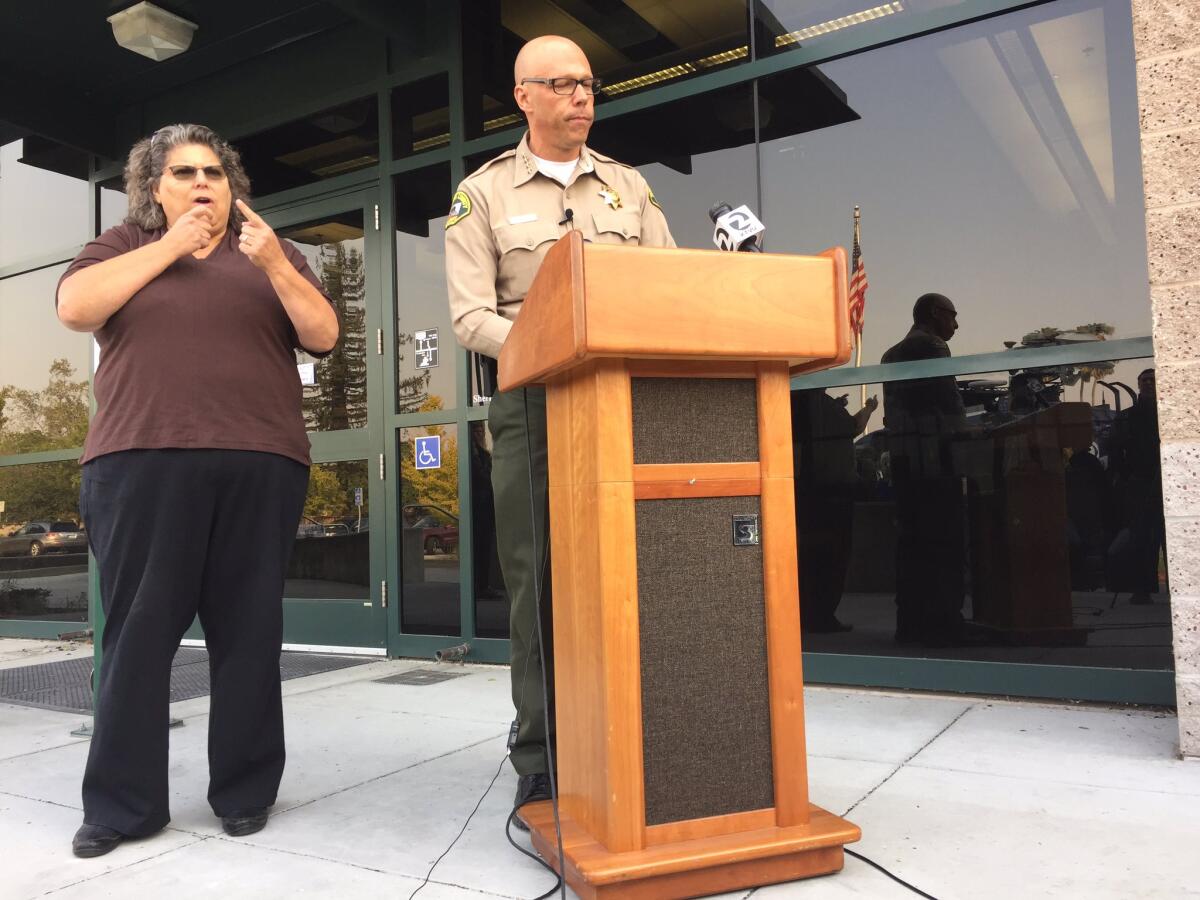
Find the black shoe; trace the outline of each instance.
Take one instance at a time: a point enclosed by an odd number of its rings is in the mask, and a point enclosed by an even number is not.
[[[520,776],[514,802],[514,813],[518,812],[525,804],[551,799],[550,784],[548,775],[544,773],[536,773]],[[514,824],[522,831],[529,831],[528,825],[518,815],[514,815],[512,819]]]
[[[268,813],[266,807],[236,811],[221,818],[223,828],[226,834],[237,837],[247,836],[260,831],[265,827],[268,819]]]
[[[84,823],[75,833],[72,843],[74,855],[81,858],[91,858],[100,856],[108,853],[124,840],[125,835],[105,826],[88,824]]]

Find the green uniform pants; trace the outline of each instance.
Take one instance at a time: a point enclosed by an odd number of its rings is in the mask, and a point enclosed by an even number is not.
[[[551,737],[554,731],[553,639],[548,528],[548,498],[545,389],[537,387],[496,393],[491,401],[488,420],[493,442],[492,481],[495,501],[497,548],[504,581],[511,602],[510,625],[512,699],[517,712],[518,732],[510,757],[515,770],[522,775],[548,772],[545,732],[547,713],[542,691],[542,674],[545,670]],[[541,606],[545,666],[539,652],[537,629],[538,603],[534,585],[535,565],[542,594]],[[533,516],[530,509],[530,482],[533,486]]]

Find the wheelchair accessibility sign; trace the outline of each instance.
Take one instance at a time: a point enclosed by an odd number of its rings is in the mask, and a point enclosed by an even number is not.
[[[440,436],[439,435],[420,437],[415,438],[415,469],[420,470],[436,469],[441,467],[441,457]]]

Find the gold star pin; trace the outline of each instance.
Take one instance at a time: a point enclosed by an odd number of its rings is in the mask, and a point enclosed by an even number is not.
[[[615,210],[621,208],[622,204],[618,193],[607,185],[603,185],[601,190],[599,191],[599,195],[609,207]]]

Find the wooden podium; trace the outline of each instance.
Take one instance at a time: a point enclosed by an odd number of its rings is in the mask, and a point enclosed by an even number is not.
[[[837,365],[850,357],[845,252],[838,247],[815,257],[745,254],[587,244],[573,231],[549,251],[499,358],[499,388],[546,384],[554,621],[558,785],[567,882],[582,898],[685,898],[840,871],[844,844],[860,838],[858,827],[808,802],[789,396],[789,374]],[[536,850],[557,868],[558,853],[552,804],[543,801],[523,808]]]

